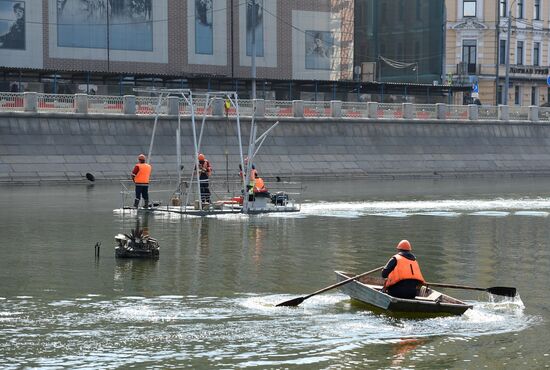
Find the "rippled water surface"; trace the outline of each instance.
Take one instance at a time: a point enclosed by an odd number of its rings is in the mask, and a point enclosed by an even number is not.
[[[422,368],[503,368],[530,369],[550,367],[550,315],[547,277],[550,273],[549,217],[550,211],[550,179],[431,181],[357,181],[307,184],[301,213],[255,216],[225,216],[202,218],[118,213],[119,189],[116,185],[85,185],[2,188],[0,288],[0,368],[185,368],[302,368],[307,369]],[[373,313],[335,289],[309,299],[296,308],[274,307],[277,303],[313,292],[335,282],[334,269],[360,273],[383,265],[394,252],[395,244],[404,237],[410,240],[428,281],[485,287],[516,286],[520,295],[513,299],[464,290],[444,291],[475,306],[462,316],[424,319],[396,318]],[[138,220],[162,246],[159,261],[114,260],[114,235],[134,228]],[[95,242],[102,242],[99,259],[94,257]]]

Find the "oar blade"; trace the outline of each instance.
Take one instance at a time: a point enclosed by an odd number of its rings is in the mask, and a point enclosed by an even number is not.
[[[491,288],[487,288],[487,291],[492,294],[497,295],[511,297],[515,297],[517,292],[516,288],[512,287],[489,287]]]
[[[292,307],[297,306],[302,303],[305,299],[304,297],[299,297],[277,304],[276,307],[283,307],[281,306]]]

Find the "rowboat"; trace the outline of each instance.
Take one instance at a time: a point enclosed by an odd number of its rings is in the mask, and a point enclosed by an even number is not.
[[[382,291],[384,281],[381,277],[369,276],[367,275],[343,285],[339,288],[342,292],[348,295],[354,300],[369,306],[375,312],[403,315],[420,316],[461,315],[473,306],[447,295],[425,286],[421,287],[415,299],[404,299],[390,296]],[[353,277],[355,274],[339,271],[335,271],[339,282]]]

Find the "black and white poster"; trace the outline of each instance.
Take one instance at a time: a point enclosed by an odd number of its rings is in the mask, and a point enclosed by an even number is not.
[[[331,64],[333,53],[333,37],[331,32],[327,31],[315,31],[307,30],[305,33],[305,63],[306,69],[329,70],[331,69]]]
[[[12,1],[0,0],[0,49],[6,49],[25,50],[25,1]]]
[[[255,32],[255,42],[256,56],[263,57],[264,55],[264,33],[263,4],[264,4],[263,0],[247,0],[246,15],[246,56],[252,56],[252,50],[253,32]]]

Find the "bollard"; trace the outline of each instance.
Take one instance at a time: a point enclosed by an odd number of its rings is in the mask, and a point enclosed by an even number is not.
[[[446,104],[440,103],[436,103],[436,115],[437,119],[441,120],[445,120],[447,115],[447,108]]]
[[[468,116],[469,120],[477,120],[479,115],[479,105],[475,104],[469,104],[468,107]]]
[[[403,103],[403,118],[406,119],[413,119],[414,117],[414,111],[413,104],[411,103]]]
[[[82,94],[78,93],[80,94],[75,94],[75,113],[80,113],[84,114],[88,113],[88,95],[86,94]]]
[[[37,112],[38,110],[38,103],[37,105],[38,96],[36,92],[24,92],[23,96],[24,110],[26,112]]]
[[[126,114],[132,115],[136,114],[136,96],[132,95],[124,95],[123,98],[123,113]]]
[[[367,114],[368,118],[378,118],[378,103],[376,102],[368,102],[367,105]]]
[[[293,115],[294,117],[303,118],[304,116],[304,105],[302,100],[294,100],[292,103],[293,111]]]
[[[173,116],[177,116],[179,113],[179,104],[180,98],[176,96],[169,96],[168,99],[168,114]]]
[[[254,116],[257,117],[265,117],[265,100],[263,99],[253,99],[253,104]]]
[[[537,106],[529,106],[529,108],[528,119],[532,122],[538,122],[539,120],[539,107]]]
[[[216,97],[212,99],[212,115],[216,117],[223,117],[224,115],[224,101],[221,97]]]
[[[336,118],[341,118],[342,116],[342,102],[340,101],[332,100],[334,101],[330,101],[331,117]]]
[[[499,105],[498,108],[498,119],[502,121],[508,121],[509,119],[509,106],[507,105]]]

